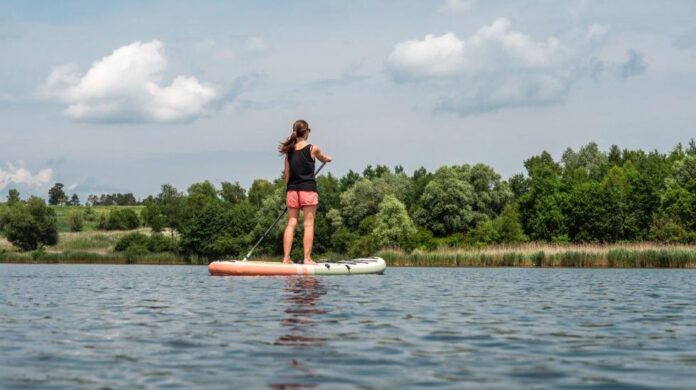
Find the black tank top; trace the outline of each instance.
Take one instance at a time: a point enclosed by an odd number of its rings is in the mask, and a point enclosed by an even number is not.
[[[289,179],[287,185],[287,191],[312,191],[317,192],[317,188],[315,176],[315,160],[311,155],[311,149],[312,145],[308,144],[304,148],[297,150],[291,149],[287,154],[287,158],[289,163],[290,171]]]

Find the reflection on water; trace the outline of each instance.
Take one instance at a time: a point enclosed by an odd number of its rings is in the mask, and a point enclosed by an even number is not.
[[[285,281],[285,295],[283,299],[286,305],[284,312],[286,315],[281,322],[287,329],[288,333],[278,338],[275,343],[277,345],[284,345],[305,348],[323,344],[324,339],[312,335],[313,328],[316,326],[316,321],[312,316],[327,313],[327,311],[318,308],[319,298],[326,294],[326,287],[322,284],[318,278],[311,276],[305,277],[288,277]]]
[[[317,316],[329,312],[319,308],[320,298],[328,292],[325,286],[318,278],[311,276],[305,277],[289,277],[285,279],[285,284],[283,301],[285,309],[281,324],[286,333],[277,338],[274,345],[300,349],[308,349],[324,345],[325,339],[316,335],[318,321]],[[277,377],[269,386],[275,389],[293,389],[314,387],[317,385],[304,383],[308,379],[319,377],[318,373],[309,366],[311,365],[292,354],[287,366],[292,370],[282,377],[289,377],[279,383]]]

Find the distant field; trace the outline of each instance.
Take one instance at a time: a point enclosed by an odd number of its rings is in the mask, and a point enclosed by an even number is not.
[[[117,209],[130,208],[135,210],[139,215],[144,206],[92,206],[92,210],[94,211],[94,217],[92,221],[88,221],[87,219],[83,219],[84,222],[83,227],[83,231],[88,232],[98,230],[96,229],[99,217],[102,214],[107,215],[113,209]],[[84,213],[87,207],[83,206],[50,206],[55,210],[57,218],[59,232],[70,232],[69,217],[72,212],[79,212]]]
[[[112,252],[114,246],[119,239],[126,234],[136,231],[146,234],[151,234],[150,228],[141,228],[136,230],[122,231],[98,231],[100,230],[77,232],[63,232],[59,233],[59,241],[57,245],[46,247],[47,252],[71,252],[80,251],[104,254]]]

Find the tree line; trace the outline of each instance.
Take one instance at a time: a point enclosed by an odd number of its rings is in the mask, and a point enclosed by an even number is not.
[[[140,203],[132,193],[115,193],[111,194],[98,194],[100,195],[90,194],[87,198],[85,205],[100,206],[130,206],[139,205]],[[68,197],[64,190],[64,183],[57,182],[48,190],[48,204],[55,206],[65,205],[68,206],[80,206],[81,204],[78,194],[73,193],[71,197]],[[17,191],[15,188],[9,191]],[[18,196],[18,192],[12,196]]]
[[[443,246],[475,246],[529,241],[593,243],[611,243],[623,241],[652,241],[668,243],[696,243],[696,144],[693,140],[685,147],[679,144],[668,153],[623,149],[613,145],[608,151],[601,151],[595,142],[575,150],[568,148],[557,162],[547,151],[524,161],[524,171],[505,180],[491,167],[484,164],[443,166],[433,172],[420,168],[409,174],[402,167],[368,166],[360,173],[351,170],[340,178],[327,173],[317,178],[320,200],[315,223],[315,251],[320,254],[370,255],[382,247],[398,247],[407,251],[418,249],[428,250]],[[183,256],[214,258],[242,255],[284,208],[284,181],[280,177],[272,181],[257,178],[247,190],[238,183],[223,182],[218,189],[208,181],[191,184],[185,192],[165,183],[159,193],[144,199],[140,219],[156,233],[168,228],[172,233],[167,247]],[[275,255],[282,253],[282,223],[257,250],[258,254]],[[13,202],[29,210],[42,201],[33,198],[26,202]],[[8,218],[0,211],[0,225],[4,220],[7,237]],[[130,237],[133,243],[143,239]]]

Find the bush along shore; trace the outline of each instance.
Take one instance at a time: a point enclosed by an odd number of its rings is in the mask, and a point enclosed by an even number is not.
[[[477,248],[450,248],[427,251],[416,250],[408,253],[398,249],[385,249],[377,252],[376,256],[384,258],[390,267],[559,267],[582,268],[696,268],[696,246],[669,246],[643,243],[634,245],[570,245],[528,244],[516,246]],[[30,252],[0,251],[0,263],[35,264],[132,264],[155,265],[207,265],[210,259],[194,257],[185,258],[173,252],[145,253],[137,251],[112,251],[101,253],[84,250],[69,250],[61,252],[50,252],[40,249]],[[264,257],[252,259],[259,261],[280,261],[279,257]],[[348,258],[348,255],[332,254],[327,258],[335,260]],[[319,261],[326,259],[318,257]]]
[[[185,265],[208,264],[208,260],[192,259],[185,259],[175,254],[169,253],[162,253],[143,255],[134,258],[127,256],[127,254],[118,252],[105,254],[90,252],[46,252],[36,251],[27,253],[11,252],[0,253],[0,263],[29,264],[139,264],[162,265]]]

